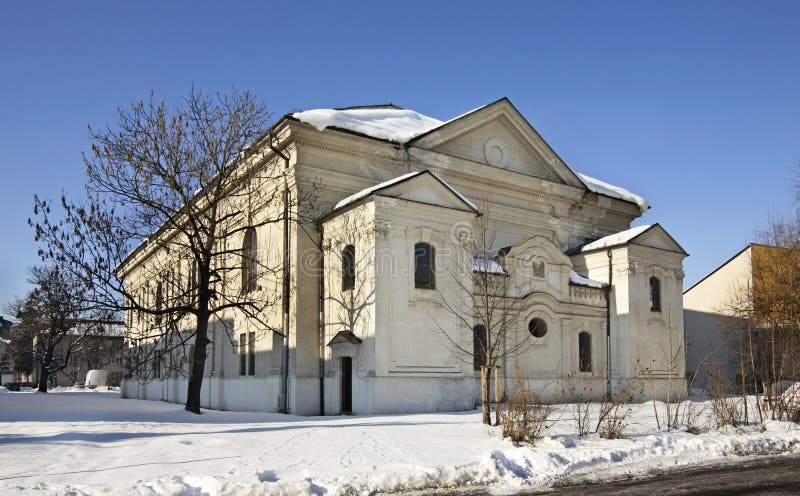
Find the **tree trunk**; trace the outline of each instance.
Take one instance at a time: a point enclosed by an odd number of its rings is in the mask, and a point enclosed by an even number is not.
[[[500,425],[500,411],[501,405],[500,405],[499,382],[499,367],[495,365],[494,369],[494,390],[495,412],[495,426]]]
[[[201,296],[201,300],[199,303],[200,310],[197,315],[197,325],[195,337],[194,353],[188,386],[187,395],[186,410],[196,414],[201,414],[200,406],[201,402],[201,390],[204,374],[207,346],[209,342],[208,337],[208,325],[209,321],[208,302],[208,297]]]
[[[53,357],[54,351],[52,347],[48,347],[43,361],[40,365],[40,372],[38,388],[38,392],[43,393],[47,393],[48,389],[48,382],[49,376],[48,367],[51,362]]]
[[[482,412],[482,422],[487,425],[491,425],[491,420],[489,400],[489,369],[485,366],[481,366],[481,390]]]

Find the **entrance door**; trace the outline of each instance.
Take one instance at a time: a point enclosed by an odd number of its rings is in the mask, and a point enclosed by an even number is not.
[[[352,361],[351,357],[341,357],[341,414],[347,414],[352,413]]]

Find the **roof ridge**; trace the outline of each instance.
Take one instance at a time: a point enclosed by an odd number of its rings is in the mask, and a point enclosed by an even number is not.
[[[397,105],[390,101],[389,103],[384,104],[362,105],[349,106],[345,107],[335,108],[332,110],[343,111],[349,110],[368,109],[385,109],[406,110],[406,109]]]

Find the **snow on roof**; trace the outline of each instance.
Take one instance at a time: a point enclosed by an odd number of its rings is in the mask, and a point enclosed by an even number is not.
[[[611,235],[599,239],[583,246],[580,251],[585,252],[594,250],[607,248],[623,244],[625,244],[634,238],[651,228],[653,225],[644,225],[636,227]]]
[[[575,172],[591,191],[608,196],[630,202],[635,203],[643,213],[650,208],[649,204],[644,198],[633,193],[623,188],[604,182],[592,177]]]
[[[337,203],[333,209],[336,210],[367,196],[376,191],[400,182],[423,173],[425,171],[415,171],[410,173],[409,173],[362,190],[352,195],[345,198]]]
[[[372,107],[357,107],[341,109],[315,109],[293,113],[292,117],[321,131],[329,127],[333,127],[359,133],[372,137],[402,144],[485,107],[478,107],[445,122],[408,109],[404,109],[393,106],[376,106]],[[644,198],[625,189],[576,172],[590,191],[634,203],[644,212],[651,207]]]
[[[590,287],[597,288],[601,288],[606,287],[604,283],[587,278],[582,276],[573,270],[571,270],[570,273],[569,282],[577,285]]]
[[[426,170],[424,171],[415,171],[384,182],[360,191],[339,201],[335,206],[333,210],[337,210],[345,206],[355,202],[375,192],[414,177],[427,173],[431,175],[469,206],[477,212],[478,208],[458,191],[442,179],[432,172]]]
[[[371,108],[331,109],[315,109],[291,114],[295,119],[308,124],[321,131],[328,127],[335,127],[398,143],[404,143],[415,137],[442,125],[442,121],[436,119],[411,110],[389,107]]]
[[[472,265],[474,272],[486,273],[492,275],[507,275],[507,271],[497,262],[493,260],[489,259],[477,258],[473,258]]]

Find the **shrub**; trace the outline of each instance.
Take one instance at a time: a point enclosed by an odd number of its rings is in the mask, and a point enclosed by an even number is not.
[[[551,425],[552,407],[543,403],[533,389],[527,388],[521,370],[518,366],[515,371],[515,388],[513,393],[507,400],[500,413],[502,428],[502,434],[504,438],[509,438],[516,443],[528,443],[532,445],[544,437],[544,434]]]

